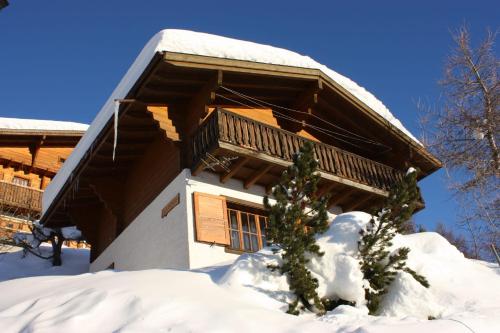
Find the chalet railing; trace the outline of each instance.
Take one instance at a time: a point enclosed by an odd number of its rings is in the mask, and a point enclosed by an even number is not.
[[[43,191],[38,189],[32,188],[11,183],[10,182],[0,181],[0,206],[6,206],[28,210],[37,212],[41,211],[41,202]]]
[[[310,140],[290,132],[270,126],[222,109],[218,109],[212,113],[200,127],[193,137],[192,154],[194,164],[199,163],[203,157],[221,142],[227,143],[287,161],[292,161],[292,157],[306,141],[313,143],[315,156],[319,163],[319,168],[323,171],[339,177],[381,189],[387,190],[396,182],[402,180],[402,172],[377,162],[343,150],[326,144]]]

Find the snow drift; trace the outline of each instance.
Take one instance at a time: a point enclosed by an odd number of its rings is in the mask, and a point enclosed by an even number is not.
[[[406,273],[401,273],[392,285],[382,304],[381,317],[369,316],[364,302],[363,279],[356,256],[359,231],[371,217],[366,213],[354,212],[340,215],[334,219],[329,230],[318,239],[325,256],[310,263],[311,269],[320,282],[320,296],[340,297],[355,302],[357,306],[341,306],[319,318],[311,314],[296,316],[284,314],[290,295],[286,278],[269,271],[267,265],[279,263],[279,257],[268,249],[252,254],[243,255],[229,266],[209,267],[194,271],[152,270],[129,272],[108,271],[65,277],[48,276],[11,280],[0,283],[0,327],[2,332],[17,332],[21,331],[48,332],[84,329],[88,332],[137,331],[144,332],[155,331],[254,332],[259,330],[297,332],[500,332],[500,306],[499,269],[488,263],[467,259],[443,238],[436,233],[422,233],[395,237],[394,249],[405,245],[411,249],[407,264],[429,280],[430,288],[426,289]],[[10,258],[4,264],[0,255],[0,282],[5,271],[22,268],[12,266],[25,265],[25,271],[32,264],[21,260],[14,261]],[[76,274],[82,266],[73,262]],[[41,272],[50,272],[48,267],[39,267]],[[73,257],[73,261],[79,261],[80,257]],[[437,320],[427,320],[431,315]]]

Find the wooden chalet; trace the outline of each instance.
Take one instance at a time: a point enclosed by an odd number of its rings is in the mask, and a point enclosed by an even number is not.
[[[163,50],[157,47],[131,86],[120,96],[111,96],[121,104],[117,116],[117,142],[114,159],[115,122],[111,112],[82,150],[44,207],[42,222],[49,226],[78,225],[92,246],[91,269],[96,270],[108,268],[133,269],[157,267],[186,268],[198,267],[225,260],[242,251],[256,251],[265,244],[265,213],[262,209],[262,198],[278,180],[282,172],[291,162],[292,156],[305,141],[312,142],[321,172],[320,195],[331,194],[329,205],[333,213],[370,209],[379,205],[387,195],[390,187],[399,181],[408,166],[419,167],[421,179],[440,168],[440,162],[406,132],[393,124],[320,69],[285,65]]]
[[[24,119],[0,118],[0,237],[11,236],[12,233],[19,231],[29,231],[29,222],[40,217],[42,206],[42,196],[43,192],[83,135],[87,126],[82,124]]]

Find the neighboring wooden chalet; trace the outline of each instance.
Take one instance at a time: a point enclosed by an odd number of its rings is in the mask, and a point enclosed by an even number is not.
[[[0,237],[11,236],[13,232],[22,231],[29,232],[29,222],[40,217],[43,192],[85,132],[87,125],[67,122],[49,121],[25,119],[0,118]]]
[[[441,163],[426,150],[376,98],[355,83],[306,57],[282,49],[210,35],[178,30],[161,31],[150,41],[94,121],[89,130],[45,194],[42,222],[49,227],[77,225],[91,244],[91,270],[108,268],[131,269],[162,267],[190,269],[232,259],[238,252],[259,250],[265,243],[266,216],[262,206],[263,197],[277,181],[299,147],[306,141],[313,142],[322,177],[318,195],[331,194],[329,208],[333,214],[354,210],[366,210],[379,205],[409,166],[419,167],[421,179],[438,169]],[[115,124],[113,110],[114,100],[120,102]],[[117,145],[114,151],[115,125],[117,125]]]

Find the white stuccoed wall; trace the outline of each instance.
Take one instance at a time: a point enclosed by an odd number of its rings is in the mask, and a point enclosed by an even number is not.
[[[192,176],[189,169],[184,169],[151,203],[89,267],[92,272],[107,269],[113,262],[115,269],[123,270],[135,270],[156,268],[193,269],[233,261],[238,255],[227,252],[223,246],[206,244],[195,241],[195,229],[193,205],[193,192],[200,192],[229,197],[253,203],[262,204],[265,191],[262,186],[254,186],[247,190],[239,180],[231,179],[225,184],[220,183],[219,176],[208,172],[203,172],[196,176]],[[180,203],[165,218],[161,218],[161,210],[178,192],[180,196]],[[331,210],[331,218],[342,211],[337,207]]]
[[[116,270],[135,270],[157,268],[189,269],[188,238],[186,197],[186,180],[184,170],[149,204],[146,208],[105,250],[90,266],[90,272],[107,269],[113,262]],[[178,193],[180,193],[180,202],[165,218],[161,218],[161,209]]]

